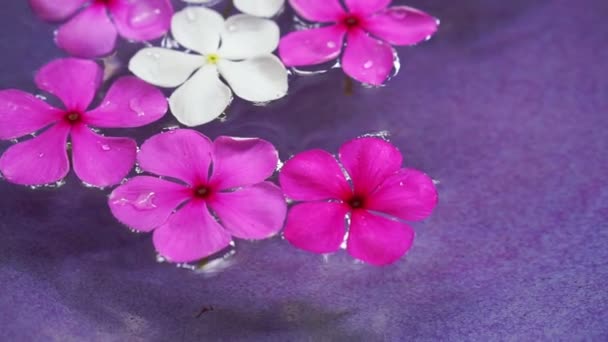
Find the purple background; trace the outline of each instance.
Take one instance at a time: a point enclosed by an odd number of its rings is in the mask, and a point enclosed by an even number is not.
[[[212,137],[222,134],[262,137],[276,143],[283,157],[314,147],[335,151],[343,141],[364,133],[390,129],[392,141],[404,151],[407,166],[421,169],[440,181],[440,204],[431,218],[415,226],[418,238],[408,256],[390,267],[378,268],[354,263],[344,252],[327,259],[296,250],[279,238],[257,243],[239,242],[232,266],[211,277],[156,262],[149,235],[132,234],[113,219],[105,205],[107,192],[82,187],[72,174],[62,188],[35,190],[0,182],[0,340],[214,340],[218,339],[319,340],[604,340],[608,339],[608,225],[608,134],[608,2],[604,0],[567,1],[493,0],[412,0],[407,3],[425,10],[443,20],[438,37],[416,48],[399,48],[403,69],[384,89],[367,89],[357,86],[353,96],[343,95],[344,76],[337,70],[321,76],[292,79],[290,96],[263,109],[237,101],[230,107],[228,121],[204,126],[199,129]],[[0,87],[35,91],[32,78],[36,69],[62,53],[52,44],[53,25],[41,23],[30,13],[25,0],[4,1],[0,13]],[[169,115],[164,121],[143,129],[113,131],[142,140],[174,122]],[[125,43],[120,53],[123,63],[138,46]],[[215,310],[195,317],[202,307],[212,305]],[[287,25],[292,14],[289,10],[280,19]]]

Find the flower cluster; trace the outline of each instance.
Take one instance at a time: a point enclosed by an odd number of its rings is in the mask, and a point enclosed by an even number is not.
[[[108,205],[116,219],[135,231],[152,232],[154,247],[163,258],[176,263],[194,262],[219,252],[233,244],[233,238],[259,240],[278,235],[284,227],[283,237],[297,248],[316,253],[332,253],[344,248],[355,258],[376,266],[394,263],[412,246],[414,230],[404,222],[428,218],[439,199],[432,179],[422,172],[402,167],[403,157],[397,148],[382,138],[358,137],[342,145],[337,158],[322,149],[303,152],[281,164],[278,151],[268,140],[220,136],[213,141],[193,129],[175,129],[152,136],[139,147],[131,137],[104,137],[97,129],[141,127],[161,119],[168,110],[185,126],[198,126],[216,119],[226,110],[234,96],[253,103],[267,103],[288,95],[288,67],[318,65],[338,58],[345,73],[364,84],[381,85],[389,78],[396,54],[391,45],[412,45],[429,38],[437,29],[438,21],[424,12],[405,6],[389,7],[389,0],[334,0],[289,0],[290,5],[303,20],[322,23],[281,37],[279,27],[273,20],[284,8],[285,0],[233,0],[233,4],[241,13],[224,18],[219,12],[197,4],[209,4],[215,0],[183,0],[191,5],[175,13],[170,0],[64,0],[29,0],[32,10],[47,21],[67,21],[56,30],[56,44],[74,57],[53,60],[38,71],[34,83],[47,96],[56,97],[62,105],[57,109],[45,97],[14,89],[0,90],[0,140],[15,141],[0,157],[0,173],[8,182],[35,187],[61,182],[73,167],[76,176],[87,185],[102,188],[117,185],[109,196]],[[105,90],[103,67],[91,58],[107,56],[114,51],[118,35],[135,42],[149,41],[165,36],[162,46],[146,45],[131,58],[127,66],[134,75],[119,77]],[[155,86],[175,89],[168,99]],[[141,174],[127,179],[137,162]],[[278,171],[279,186],[270,181]],[[94,100],[101,88],[99,104]]]

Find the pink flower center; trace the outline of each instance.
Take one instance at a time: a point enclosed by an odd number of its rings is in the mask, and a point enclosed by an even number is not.
[[[73,124],[77,123],[81,121],[82,116],[80,113],[72,111],[68,112],[64,115],[65,122],[66,121],[71,124]]]
[[[364,200],[362,197],[355,195],[347,202],[349,206],[353,209],[359,209],[364,207]]]
[[[93,3],[98,4],[106,5],[110,5],[111,3],[115,1],[116,0],[93,0]]]
[[[194,189],[194,195],[196,198],[200,198],[202,199],[206,198],[211,194],[211,190],[209,187],[205,186],[199,186]]]
[[[359,17],[355,15],[349,14],[342,19],[342,24],[349,28],[349,29],[359,27],[361,23],[361,21]]]

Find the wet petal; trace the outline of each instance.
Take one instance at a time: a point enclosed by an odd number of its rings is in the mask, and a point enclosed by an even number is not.
[[[160,48],[152,47],[154,48],[145,48],[138,51],[131,59],[129,63],[129,70],[138,77],[147,82],[157,86],[170,88],[179,86],[183,83],[199,68],[205,63],[203,57],[199,55],[187,54],[183,52]]]
[[[64,178],[67,174],[70,167],[66,149],[67,141],[70,130],[69,126],[60,123],[53,126],[35,138],[9,147],[0,158],[0,171],[7,180],[13,183],[24,185],[40,185],[54,183]]]
[[[277,167],[278,161],[278,153],[274,146],[269,142],[258,138],[239,138],[220,136],[214,141],[213,150],[213,169],[210,183],[219,189],[228,189],[243,186],[251,185],[262,182],[272,175]]]
[[[432,36],[438,30],[438,20],[435,18],[419,10],[410,7],[402,6],[392,7],[378,13],[371,17],[366,19],[364,26],[365,30],[391,44],[398,45],[414,45]]]
[[[282,228],[285,218],[287,207],[282,191],[276,186],[269,182],[265,182],[259,184],[244,188],[234,192],[222,193],[216,194],[209,204],[219,218],[222,225],[230,234],[236,237],[246,239],[263,239],[268,238],[278,233]]]
[[[160,90],[132,76],[124,76],[114,82],[99,107],[85,114],[86,123],[96,127],[137,127],[145,125],[155,121],[163,117],[168,108],[167,100]]]
[[[345,12],[339,0],[312,1],[310,0],[289,0],[289,2],[298,15],[310,21],[317,22],[337,22]]]
[[[52,61],[41,68],[36,74],[35,81],[39,88],[52,94],[60,98],[68,110],[84,111],[88,107],[95,95],[103,78],[103,71],[101,67],[93,61],[73,58],[66,58]]]
[[[394,52],[391,46],[383,41],[377,40],[367,35],[364,31],[359,29],[350,31],[347,37],[347,44],[342,61],[343,70],[351,77],[363,83],[374,85],[381,85],[387,80],[393,69],[394,65]]]
[[[220,34],[224,28],[224,19],[219,13],[210,9],[202,7],[187,7],[173,16],[171,30],[174,37],[181,45],[187,48],[203,54],[207,54],[216,52],[218,48],[220,40]]]
[[[390,4],[392,0],[345,0],[346,7],[349,9],[349,12],[358,14],[366,16],[372,14],[385,8]]]
[[[56,0],[29,0],[29,3],[36,15],[45,20],[54,21],[61,21],[66,19],[76,12],[87,0],[64,0],[60,2]]]
[[[275,15],[283,8],[285,0],[234,0],[234,6],[240,11],[254,16],[263,17],[271,17]]]
[[[350,208],[342,204],[330,202],[310,202],[298,204],[292,207],[288,214],[284,234],[285,238],[293,245],[299,248],[310,252],[319,253],[330,253],[338,250],[344,238],[346,225],[345,218]]]
[[[383,139],[370,137],[353,139],[340,147],[339,158],[350,176],[354,185],[355,193],[365,197],[378,187],[386,178],[400,169],[403,161],[400,151],[393,145]]]
[[[354,257],[368,263],[378,266],[388,265],[396,261],[406,253],[412,245],[415,234],[411,227],[405,224],[372,214],[364,210],[355,210],[352,214],[348,240],[347,243],[347,251]]]
[[[311,150],[299,154],[287,161],[281,170],[279,177],[281,186],[287,197],[294,200],[305,201],[310,201],[330,199],[344,199],[348,198],[352,191],[344,176],[342,171],[334,156],[323,150]]]
[[[407,221],[418,221],[424,219],[430,215],[438,201],[438,195],[434,184],[431,178],[425,174],[419,171],[411,169],[401,169],[397,173],[390,176],[370,195],[366,202],[366,209],[377,211],[397,217]]]
[[[95,4],[86,8],[59,28],[55,38],[58,46],[70,54],[77,57],[90,58],[107,55],[114,50],[117,36],[117,31],[114,25],[108,16],[105,5]]]
[[[288,66],[302,66],[319,64],[338,58],[341,52],[344,42],[344,37],[346,30],[342,27],[335,25],[331,26],[292,32],[282,37],[279,47],[279,54],[284,64]]]
[[[278,25],[274,21],[243,14],[239,14],[230,17],[226,20],[223,31],[221,35],[221,46],[218,53],[221,57],[234,60],[240,60],[262,55],[269,54],[277,48],[280,37],[280,33]]]
[[[207,181],[212,152],[212,143],[207,137],[198,132],[187,129],[179,129],[156,135],[144,142],[138,155],[139,166],[144,170],[160,176],[166,176],[175,178],[183,181],[191,185],[198,185]]]
[[[264,55],[238,62],[234,62],[226,60],[221,60],[219,64],[219,71],[222,76],[228,83],[236,95],[245,100],[253,102],[266,102],[275,100],[283,97],[287,94],[288,86],[288,75],[286,69],[277,56],[271,55]]]
[[[84,125],[77,125],[72,130],[72,159],[74,170],[78,177],[86,183],[98,187],[104,187],[120,183],[127,175],[131,170],[135,164],[137,152],[137,144],[134,139],[117,137],[106,137],[96,134]]]
[[[101,82],[103,75],[103,71],[97,63],[89,60],[73,58],[57,59],[45,65],[36,74],[36,84],[39,88],[56,96],[61,100],[68,110],[85,111],[93,99]]]
[[[0,91],[0,139],[14,139],[37,131],[61,119],[63,111],[50,106],[43,101],[30,94],[19,90],[10,89]]]
[[[180,87],[174,91],[169,100],[171,111],[176,118],[184,125],[192,127],[201,125],[212,121],[221,115],[225,110],[232,100],[232,92],[224,83],[220,81],[216,66],[208,65],[202,68],[194,74],[194,76]]]
[[[190,262],[198,260],[220,251],[228,246],[231,241],[231,237],[217,222],[210,214],[204,202],[200,201],[195,201],[186,205],[170,217],[167,221],[154,231],[153,236],[153,240],[156,250],[164,257],[173,262]]]
[[[120,35],[128,39],[139,41],[150,40],[160,37],[169,30],[173,13],[173,8],[169,0],[121,0],[110,3],[109,8],[115,23],[117,29]]]
[[[115,218],[124,224],[133,229],[146,232],[153,230],[165,222],[176,208],[182,203],[189,199],[190,189],[181,185],[154,177],[144,176],[138,176],[121,185],[114,190],[109,197],[108,204]]]

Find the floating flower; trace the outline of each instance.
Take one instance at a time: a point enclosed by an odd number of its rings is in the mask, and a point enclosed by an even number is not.
[[[278,153],[271,143],[255,138],[249,139],[226,137],[219,137],[213,142],[203,135],[193,130],[182,129],[166,132],[152,137],[142,145],[138,158],[139,165],[143,170],[168,179],[164,179],[148,176],[137,176],[114,190],[109,199],[109,206],[117,219],[133,229],[144,232],[153,231],[153,240],[156,250],[164,257],[173,262],[192,262],[222,250],[230,244],[233,236],[245,239],[265,239],[275,234],[281,229],[286,213],[286,203],[280,188],[265,180],[274,173],[278,162]],[[219,218],[220,223],[214,218],[209,209]]]
[[[89,58],[106,55],[113,51],[115,46],[117,35],[131,40],[142,41],[158,38],[168,31],[173,10],[170,0],[29,0],[31,6],[36,14],[45,20],[54,21],[62,21],[72,17],[69,21],[61,26],[56,33],[56,42],[58,46],[74,56]],[[75,13],[82,8],[81,12]]]
[[[323,27],[293,32],[283,37],[280,42],[279,53],[285,65],[294,67],[320,64],[339,58],[346,41],[340,64],[347,75],[363,83],[379,86],[387,80],[394,66],[395,54],[391,45],[413,45],[430,37],[437,30],[438,20],[429,15],[412,7],[400,6],[386,8],[392,0],[345,0],[348,11],[344,10],[339,0],[290,0],[290,4],[301,17],[311,21],[331,24]]]
[[[103,187],[119,183],[133,167],[136,157],[136,142],[128,138],[105,137],[95,133],[88,126],[105,128],[136,127],[145,125],[161,118],[167,110],[167,100],[159,90],[134,77],[126,76],[118,79],[110,88],[100,106],[94,109],[87,111],[102,80],[103,69],[93,61],[68,58],[56,60],[44,66],[36,75],[35,82],[39,88],[58,97],[64,103],[65,109],[54,108],[33,95],[14,89],[0,91],[0,140],[13,139],[41,131],[39,135],[32,139],[10,146],[0,158],[0,171],[9,182],[25,185],[41,185],[57,182],[66,176],[70,167],[67,151],[67,140],[71,138],[72,162],[76,174],[83,182],[99,187]]]
[[[329,253],[337,251],[343,243],[348,225],[347,250],[353,257],[375,265],[387,265],[399,259],[411,247],[415,231],[402,221],[419,221],[430,215],[438,200],[437,193],[432,179],[420,171],[402,168],[402,155],[395,146],[379,138],[365,137],[349,141],[339,149],[340,165],[331,154],[322,150],[313,150],[301,153],[285,163],[280,173],[280,184],[287,197],[297,201],[305,201],[292,207],[288,215],[284,235],[286,239],[296,247],[315,253]],[[346,180],[342,167],[349,175],[351,184]],[[350,225],[344,220],[350,214]]]
[[[203,7],[188,7],[173,16],[171,30],[174,37],[183,47],[202,54],[194,54],[156,47],[141,49],[130,61],[129,68],[135,75],[148,82],[161,87],[178,87],[170,97],[170,109],[181,123],[188,126],[197,126],[211,121],[221,115],[232,100],[232,91],[240,98],[253,102],[268,102],[285,96],[288,88],[286,69],[278,58],[270,53],[277,48],[279,37],[279,28],[273,21],[242,14],[232,16],[225,21],[219,13]],[[229,84],[232,90],[219,79],[219,75]]]

